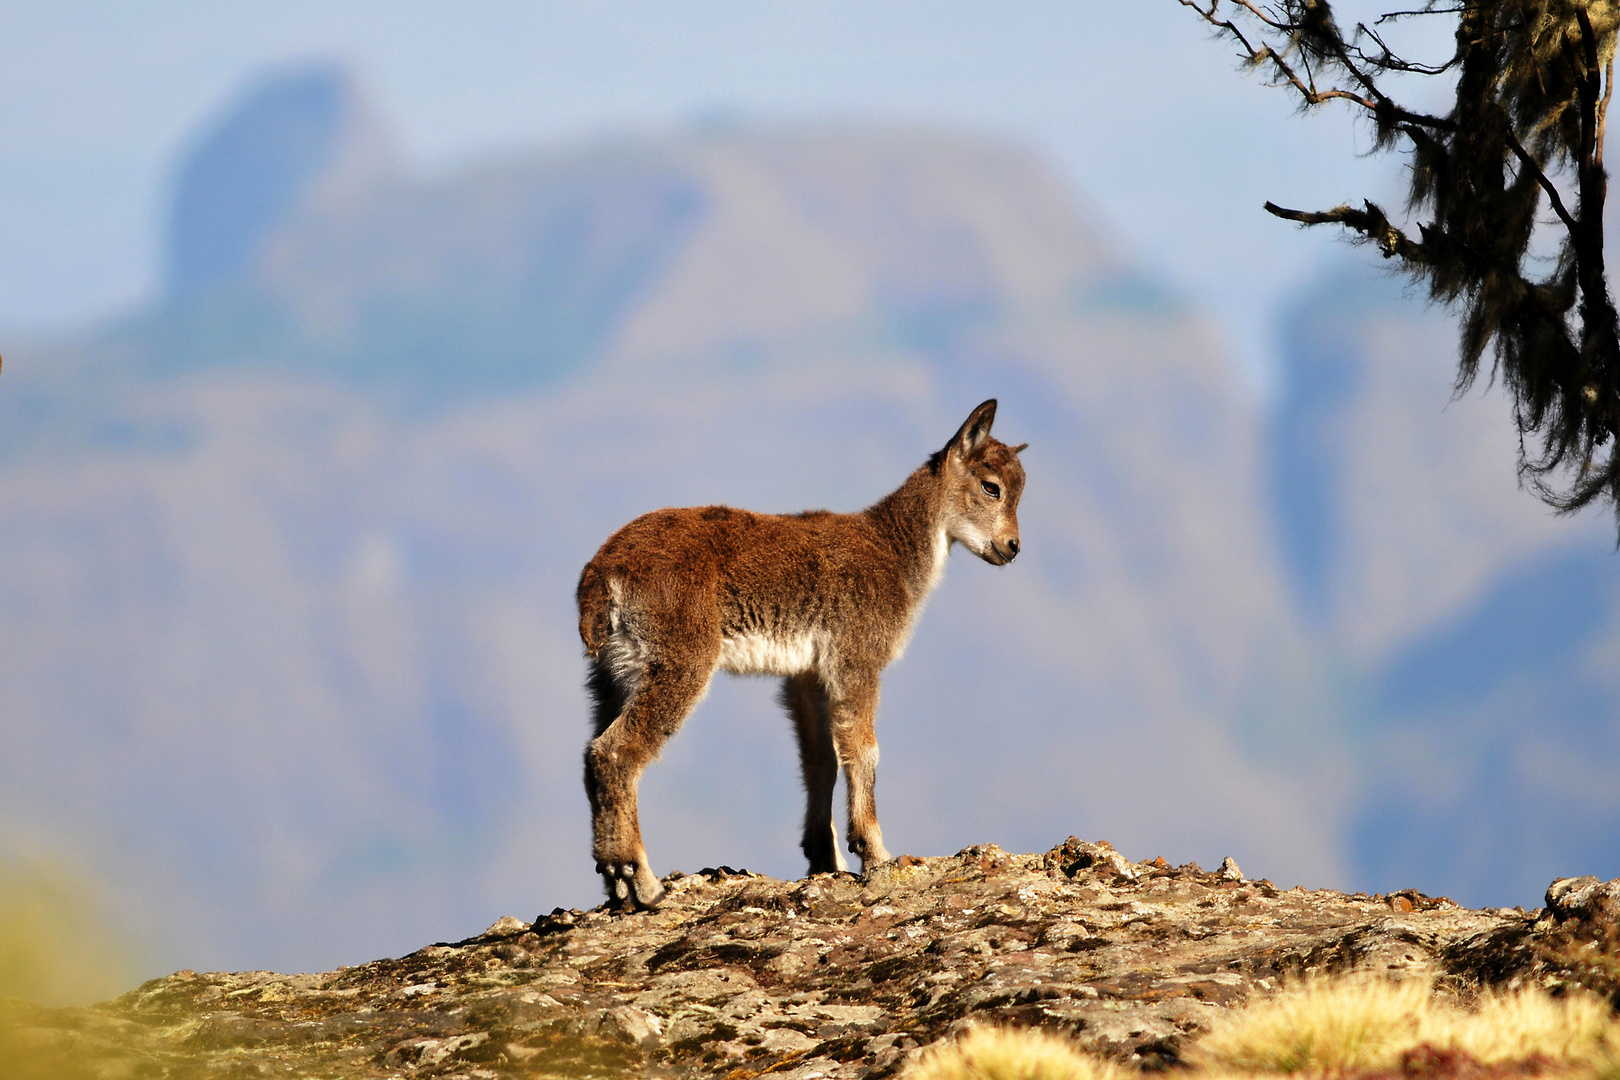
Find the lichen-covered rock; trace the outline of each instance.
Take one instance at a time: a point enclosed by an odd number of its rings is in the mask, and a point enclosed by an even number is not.
[[[1546,911],[1560,922],[1574,918],[1614,918],[1620,914],[1620,879],[1604,882],[1593,876],[1558,879],[1549,886],[1545,897]]]
[[[342,1077],[612,1075],[862,1078],[891,1075],[923,1047],[974,1022],[1041,1025],[1067,1032],[1095,1052],[1138,1064],[1168,1063],[1219,1011],[1298,972],[1359,966],[1391,972],[1437,967],[1460,984],[1545,977],[1556,967],[1542,943],[1558,919],[1515,910],[1474,911],[1411,891],[1384,897],[1289,889],[1244,879],[1230,859],[1217,871],[1128,861],[1110,846],[1071,839],[1041,855],[1016,855],[985,845],[944,858],[902,857],[861,877],[843,873],[785,882],[724,868],[666,878],[667,900],[653,912],[555,911],[530,923],[508,916],[474,939],[426,947],[408,956],[317,975],[177,973],[95,1008],[46,1010],[12,1004],[0,1054],[15,1046],[54,1066],[39,1075],[204,1076],[251,1065],[271,1072]]]

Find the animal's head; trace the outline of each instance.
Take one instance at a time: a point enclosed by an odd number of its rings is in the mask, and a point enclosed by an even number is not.
[[[943,480],[944,496],[943,524],[948,540],[958,542],[986,561],[998,566],[1010,562],[1020,550],[1017,510],[1026,477],[1018,455],[1028,444],[1010,447],[989,435],[998,403],[993,398],[977,406],[932,463]]]

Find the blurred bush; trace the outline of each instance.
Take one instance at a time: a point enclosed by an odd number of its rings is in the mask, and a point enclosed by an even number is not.
[[[86,1004],[113,996],[133,986],[134,969],[128,949],[109,925],[92,887],[68,871],[39,859],[0,859],[0,994],[44,1006]]]

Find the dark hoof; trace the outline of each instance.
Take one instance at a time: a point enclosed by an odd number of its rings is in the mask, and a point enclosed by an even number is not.
[[[836,856],[829,850],[805,850],[805,854],[808,864],[808,875],[834,872],[838,869]]]
[[[666,892],[647,866],[632,862],[599,862],[596,867],[602,875],[608,898],[608,908],[619,910],[653,910],[665,899]]]

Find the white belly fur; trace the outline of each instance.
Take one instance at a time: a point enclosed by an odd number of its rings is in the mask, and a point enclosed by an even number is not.
[[[810,632],[778,635],[748,634],[723,638],[719,661],[720,668],[737,674],[759,674],[792,675],[809,670],[815,665],[817,650],[815,637]]]

